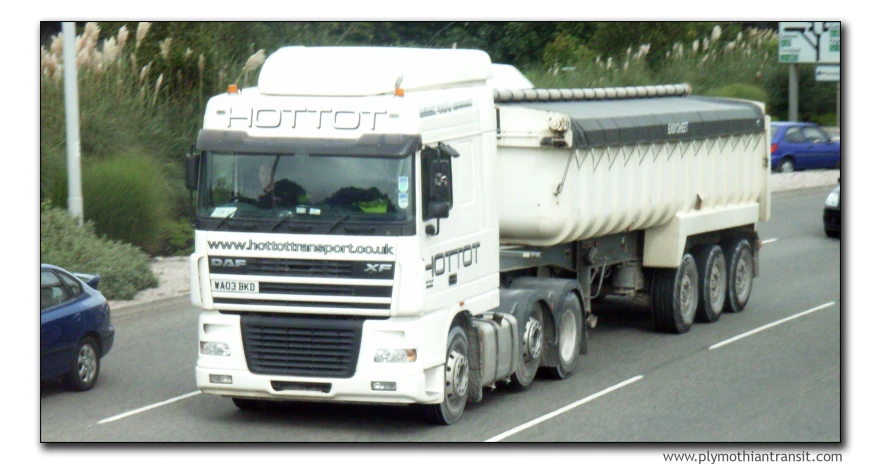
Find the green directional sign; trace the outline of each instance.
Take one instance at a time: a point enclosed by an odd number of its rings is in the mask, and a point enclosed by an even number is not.
[[[841,41],[841,23],[836,21],[816,21],[814,22],[780,22],[778,40],[778,59],[780,63],[819,63],[836,64],[840,63]]]

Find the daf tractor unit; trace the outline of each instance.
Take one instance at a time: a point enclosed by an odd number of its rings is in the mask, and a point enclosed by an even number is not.
[[[466,406],[500,383],[526,389],[538,373],[560,380],[574,374],[580,355],[587,354],[588,330],[597,323],[590,301],[606,295],[637,297],[648,303],[658,331],[686,333],[694,321],[714,322],[723,313],[744,310],[758,269],[757,222],[770,219],[768,119],[760,102],[693,96],[687,84],[619,88],[535,89],[514,68],[492,64],[487,54],[478,50],[347,47],[285,47],[272,54],[262,66],[256,87],[230,90],[209,100],[194,151],[186,157],[187,187],[195,193],[195,251],[191,256],[191,303],[201,308],[196,382],[200,392],[228,397],[241,409],[263,408],[277,400],[417,405],[431,422],[450,425],[460,419]]]

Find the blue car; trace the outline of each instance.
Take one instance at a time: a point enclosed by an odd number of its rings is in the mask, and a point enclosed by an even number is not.
[[[66,386],[75,391],[89,391],[96,383],[100,369],[100,359],[109,352],[113,344],[115,331],[111,323],[109,306],[105,298],[97,289],[100,277],[71,273],[57,266],[41,264],[40,275],[40,318],[41,380],[62,377]]]
[[[792,172],[796,170],[840,168],[840,141],[833,138],[817,124],[801,122],[771,122],[771,166],[773,171]]]

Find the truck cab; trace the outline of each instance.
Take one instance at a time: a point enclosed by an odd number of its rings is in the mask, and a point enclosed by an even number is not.
[[[433,403],[443,399],[447,336],[454,319],[480,314],[498,306],[498,221],[493,188],[495,133],[492,94],[486,83],[491,65],[486,53],[475,51],[376,49],[365,55],[361,49],[290,47],[273,54],[264,65],[256,88],[236,89],[210,99],[192,160],[198,173],[195,251],[192,256],[192,303],[203,308],[199,323],[200,353],[196,369],[197,383],[201,391],[234,397],[239,405],[252,406],[259,399],[313,399],[394,403]],[[304,64],[319,60],[326,65],[320,71]]]

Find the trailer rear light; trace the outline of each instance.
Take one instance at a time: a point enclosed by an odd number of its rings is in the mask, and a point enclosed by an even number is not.
[[[771,152],[772,154],[776,153],[777,150],[779,146],[778,144],[772,144],[771,147]]]

